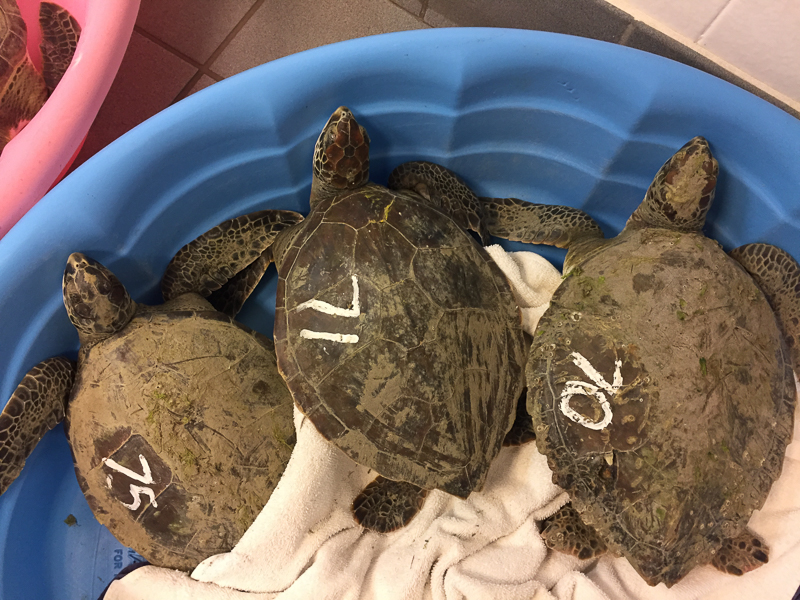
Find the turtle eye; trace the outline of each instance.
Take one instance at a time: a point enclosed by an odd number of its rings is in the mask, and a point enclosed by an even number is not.
[[[84,303],[80,302],[73,305],[73,313],[82,318],[89,319],[93,317],[93,312],[90,306]]]
[[[109,300],[113,303],[118,305],[122,303],[127,296],[127,292],[125,288],[120,284],[113,286],[108,295]]]
[[[96,288],[99,293],[107,296],[111,292],[112,288],[111,282],[104,276],[101,274],[97,276],[96,283]]]

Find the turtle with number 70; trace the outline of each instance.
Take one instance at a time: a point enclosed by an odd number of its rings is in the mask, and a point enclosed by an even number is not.
[[[549,207],[511,199],[481,198],[489,232],[511,240],[566,243],[565,275],[535,333],[527,365],[528,407],[539,451],[546,455],[556,483],[568,492],[572,501],[544,523],[543,537],[549,547],[587,559],[607,551],[624,556],[648,583],[673,585],[696,566],[710,563],[725,573],[740,575],[769,561],[766,544],[746,527],[752,513],[761,507],[781,470],[786,445],[791,441],[796,395],[794,375],[800,365],[800,265],[785,251],[765,243],[746,244],[727,253],[701,231],[714,196],[719,167],[705,139],[698,137],[687,143],[664,164],[620,235],[608,240],[595,228],[566,222]],[[407,174],[426,167],[409,163],[398,170]],[[396,185],[413,186],[413,177],[405,174]]]
[[[64,418],[78,482],[96,518],[122,542],[158,566],[190,570],[209,556],[230,550],[260,512],[279,480],[290,455],[294,438],[292,397],[278,373],[272,341],[216,310],[201,295],[206,289],[180,275],[191,272],[179,257],[170,264],[162,291],[168,302],[154,307],[134,302],[115,274],[88,256],[75,252],[67,260],[62,286],[64,306],[81,339],[77,365],[64,357],[49,358],[33,367],[20,383],[0,415],[0,493],[4,492],[19,474],[26,459],[43,434]],[[238,222],[259,220],[259,235],[269,238],[293,219],[295,213],[282,213],[239,218]],[[251,290],[245,276],[221,292],[241,305]],[[236,248],[231,253],[247,255],[247,248]],[[181,283],[181,292],[172,293],[175,284]],[[209,260],[226,260],[223,255]]]

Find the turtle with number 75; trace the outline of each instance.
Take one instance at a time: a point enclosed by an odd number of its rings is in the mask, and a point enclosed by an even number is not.
[[[625,557],[648,583],[673,585],[696,566],[710,563],[725,573],[740,575],[769,561],[766,544],[746,527],[752,513],[762,506],[781,469],[787,444],[791,441],[796,395],[794,375],[800,365],[800,265],[785,251],[765,243],[746,244],[727,253],[701,232],[715,193],[718,166],[705,139],[693,138],[663,165],[621,233],[610,240],[586,224],[567,223],[549,207],[512,199],[481,198],[489,232],[513,240],[560,244],[568,248],[564,277],[536,330],[527,364],[528,406],[539,451],[546,455],[555,482],[569,493],[571,502],[544,523],[543,535],[547,546],[588,560],[608,550]],[[408,174],[425,166],[411,163],[398,169]],[[413,185],[413,178],[406,174],[397,185]]]
[[[134,302],[118,278],[104,266],[83,254],[75,253],[68,258],[63,277],[63,300],[69,317],[81,339],[77,365],[64,357],[49,358],[33,367],[18,386],[0,415],[0,493],[4,492],[20,472],[27,456],[45,432],[64,418],[78,482],[96,518],[122,542],[158,566],[190,570],[206,557],[230,550],[260,512],[278,482],[291,453],[294,436],[292,398],[277,370],[273,342],[218,311],[201,296],[202,286],[175,275],[174,271],[190,272],[179,258],[170,264],[163,292],[168,299],[163,305],[149,306]],[[270,237],[293,218],[293,213],[280,213],[280,224],[270,215],[261,216],[260,235]],[[224,292],[241,305],[251,289],[240,279]],[[182,284],[182,292],[173,293],[170,285]],[[247,255],[246,247],[232,251]]]

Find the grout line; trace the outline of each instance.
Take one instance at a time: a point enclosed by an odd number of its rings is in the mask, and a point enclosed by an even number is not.
[[[620,38],[616,43],[619,45],[625,46],[632,35],[636,28],[636,21],[634,18],[628,25],[623,32]]]
[[[412,12],[407,8],[399,3],[398,0],[389,0],[390,3],[404,11],[418,20],[423,21],[425,13],[427,9],[428,0],[420,0],[420,5],[419,14]]]
[[[250,8],[240,20],[233,28],[203,65],[204,68],[209,69],[213,63],[222,53],[255,13],[259,10],[266,0],[256,0]]]
[[[197,69],[202,68],[202,65],[197,61],[191,58],[169,44],[143,29],[138,25],[134,25],[134,31],[181,59]]]
[[[196,84],[204,74],[219,82],[223,77],[205,66],[152,34],[143,29],[139,25],[134,25],[134,31],[197,69],[197,71],[171,102],[170,105],[183,98]]]
[[[725,10],[732,4],[733,0],[727,0],[727,2],[721,7],[717,13],[699,35],[695,42],[699,44],[702,40],[704,35],[708,32],[711,27],[720,17]]]
[[[244,27],[249,20],[258,9],[264,4],[266,0],[256,0],[250,8],[207,59],[204,64],[198,66],[198,71],[179,92],[170,104],[173,104],[188,96],[192,89],[202,77],[204,74],[218,82],[225,78],[210,68],[213,63],[221,54]]]

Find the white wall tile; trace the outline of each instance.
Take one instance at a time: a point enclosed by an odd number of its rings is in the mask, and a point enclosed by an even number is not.
[[[718,17],[700,37],[699,44],[717,55],[779,91],[794,99],[800,99],[800,0],[731,0]]]
[[[695,41],[699,38],[730,0],[627,0],[628,4],[635,7],[646,14],[658,20],[675,31]]]

